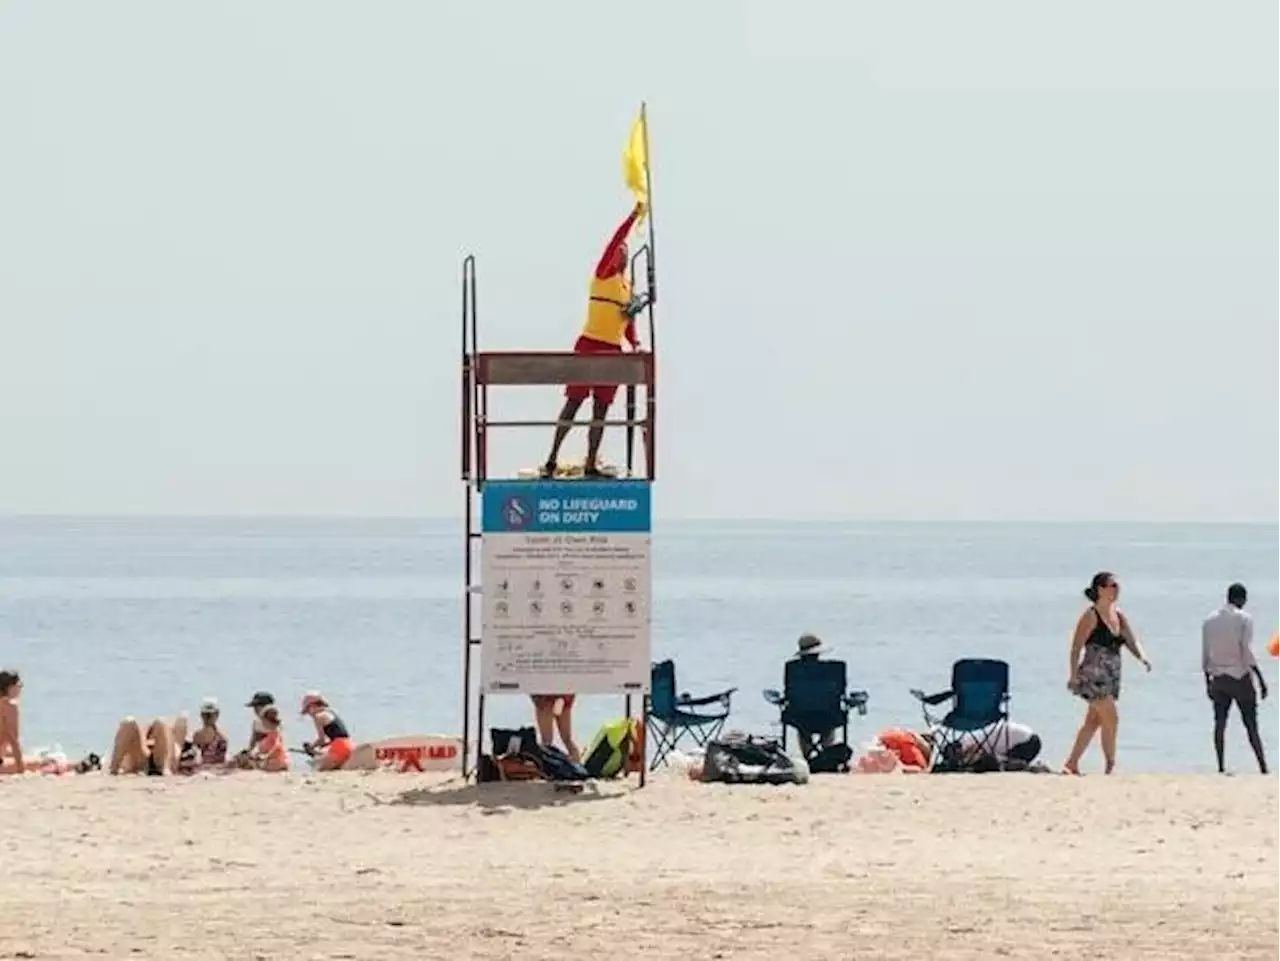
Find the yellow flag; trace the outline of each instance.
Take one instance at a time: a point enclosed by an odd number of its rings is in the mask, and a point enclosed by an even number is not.
[[[633,124],[623,154],[623,170],[625,184],[640,203],[648,204],[647,155],[647,136],[645,112],[643,108]]]

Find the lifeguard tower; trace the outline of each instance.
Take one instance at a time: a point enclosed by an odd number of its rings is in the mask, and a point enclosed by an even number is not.
[[[651,225],[649,242],[634,251],[629,266],[633,291],[649,295],[640,323],[648,328],[643,352],[610,354],[482,349],[477,310],[477,261],[473,254],[462,261],[461,372],[461,475],[465,488],[465,538],[463,568],[462,772],[470,777],[485,746],[486,699],[496,694],[615,694],[622,697],[626,716],[633,717],[633,698],[642,698],[638,719],[643,739],[650,671],[650,489],[656,477],[657,407],[654,303],[656,296]],[[562,386],[572,383],[615,384],[624,387],[625,416],[604,421],[604,427],[626,429],[625,464],[617,477],[558,479],[490,477],[488,464],[491,436],[518,429],[541,429],[550,434],[559,420],[501,420],[490,416],[490,390]],[[641,763],[639,777],[643,787],[647,764]],[[643,467],[637,466],[637,432]],[[585,429],[589,419],[573,421]]]

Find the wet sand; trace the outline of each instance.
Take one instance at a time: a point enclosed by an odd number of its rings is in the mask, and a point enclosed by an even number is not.
[[[659,776],[642,792],[615,783],[571,797],[542,785],[460,786],[417,775],[242,775],[180,779],[81,777],[0,779],[0,958],[274,959],[526,959],[806,959],[1024,959],[1277,958],[1277,779],[1260,777],[832,776],[794,789],[710,786]]]

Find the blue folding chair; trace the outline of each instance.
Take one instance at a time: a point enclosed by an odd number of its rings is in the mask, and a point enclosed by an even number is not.
[[[995,741],[1003,724],[1008,723],[1010,695],[1009,668],[1007,662],[991,659],[962,659],[953,664],[950,689],[929,696],[914,688],[910,692],[920,703],[933,745],[930,770],[936,772],[968,771],[990,769],[996,756]],[[930,710],[949,703],[951,707],[943,714]]]
[[[866,691],[848,692],[847,669],[844,661],[809,658],[795,658],[787,662],[784,669],[784,688],[781,693],[772,688],[762,692],[765,700],[779,708],[782,731],[782,746],[786,748],[788,727],[796,730],[806,761],[810,762],[827,747],[825,743],[830,733],[840,730],[843,744],[848,745],[849,712],[857,710],[860,715],[866,715],[868,696]]]
[[[698,746],[702,747],[719,736],[730,713],[732,695],[737,689],[733,688],[711,695],[695,698],[686,693],[677,694],[675,667],[672,660],[651,664],[651,689],[646,710],[650,730],[654,736],[654,753],[650,771],[666,761],[667,757],[685,735],[689,735]],[[714,711],[695,711],[690,708],[706,708],[711,705],[718,705]]]

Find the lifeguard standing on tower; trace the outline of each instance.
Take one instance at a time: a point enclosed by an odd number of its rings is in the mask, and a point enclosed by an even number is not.
[[[647,297],[633,297],[627,274],[629,251],[626,241],[632,229],[645,216],[646,204],[639,200],[628,216],[618,227],[606,246],[591,280],[586,319],[572,351],[582,354],[621,353],[624,341],[635,351],[640,350],[634,318],[647,304]],[[588,431],[588,447],[583,469],[584,477],[601,476],[598,464],[599,449],[603,438],[605,418],[617,392],[617,384],[573,384],[565,386],[565,402],[561,410],[548,458],[541,471],[542,477],[552,477],[556,473],[560,448],[571,430],[573,421],[585,400],[592,397],[592,421]]]

